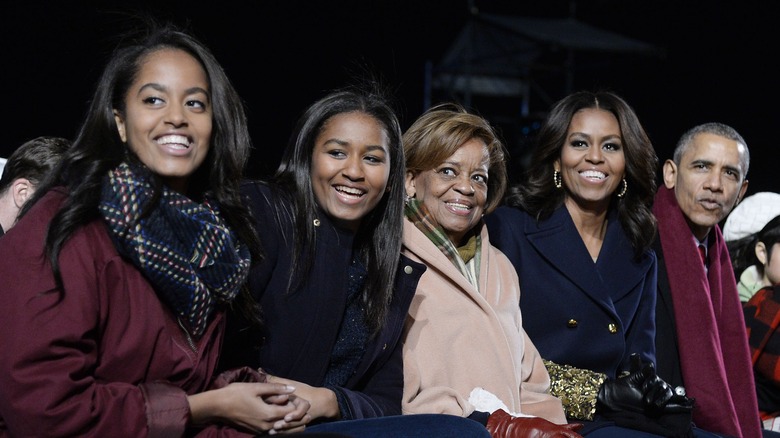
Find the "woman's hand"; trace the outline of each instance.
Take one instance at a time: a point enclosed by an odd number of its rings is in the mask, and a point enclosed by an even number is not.
[[[254,383],[234,382],[222,388],[203,392],[188,397],[193,423],[202,424],[213,422],[220,422],[237,428],[251,431],[255,433],[268,432],[273,433],[302,431],[312,418],[308,413],[310,406],[310,402],[293,394],[296,388],[282,383]]]
[[[310,405],[309,413],[313,419],[323,418],[334,419],[339,419],[341,415],[335,393],[330,389],[319,387],[314,387],[304,383],[289,379],[268,375],[267,378],[269,382],[284,384],[295,388],[294,394],[309,401]]]

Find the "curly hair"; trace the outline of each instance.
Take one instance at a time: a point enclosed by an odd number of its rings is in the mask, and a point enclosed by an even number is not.
[[[478,138],[486,144],[489,154],[488,192],[485,213],[490,213],[500,204],[507,187],[506,150],[497,133],[486,119],[478,115],[468,112],[466,108],[456,103],[443,103],[430,108],[414,122],[404,134],[403,140],[407,171],[417,173],[434,168],[451,156],[465,143],[473,138]]]

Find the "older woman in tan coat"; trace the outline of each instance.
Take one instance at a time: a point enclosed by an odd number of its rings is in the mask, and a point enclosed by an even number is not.
[[[444,104],[433,108],[421,116],[403,136],[407,164],[406,191],[408,197],[405,212],[403,251],[406,256],[427,266],[411,305],[404,335],[404,413],[445,413],[472,418],[485,424],[494,437],[541,436],[578,437],[579,424],[567,424],[560,400],[549,394],[550,378],[537,350],[524,332],[518,303],[520,291],[516,272],[509,260],[491,244],[481,216],[498,205],[507,183],[503,146],[488,122],[458,105]]]

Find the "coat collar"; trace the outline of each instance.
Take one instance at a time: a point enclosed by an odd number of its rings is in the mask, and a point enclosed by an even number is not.
[[[405,217],[404,222],[403,240],[406,253],[434,270],[440,272],[452,285],[468,294],[479,306],[487,306],[484,296],[484,291],[488,288],[487,283],[489,279],[488,267],[490,263],[489,239],[486,226],[481,226],[480,233],[482,240],[480,273],[479,274],[479,289],[473,285],[469,281],[453,263],[442,252],[437,246],[410,221]]]
[[[595,299],[604,302],[608,302],[627,294],[643,279],[652,265],[653,258],[645,255],[637,262],[634,258],[634,251],[619,222],[617,212],[612,208],[609,213],[607,229],[603,245],[596,263],[590,263],[591,258],[566,208],[561,206],[547,219],[539,221],[528,221],[523,229],[531,245],[566,277]],[[613,269],[617,266],[621,266],[619,272]]]

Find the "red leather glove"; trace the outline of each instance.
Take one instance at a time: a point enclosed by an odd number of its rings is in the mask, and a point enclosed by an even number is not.
[[[556,424],[539,417],[513,417],[502,409],[498,409],[489,416],[486,427],[493,438],[583,438],[576,431],[580,430],[584,425],[580,423],[571,423],[563,425]]]

